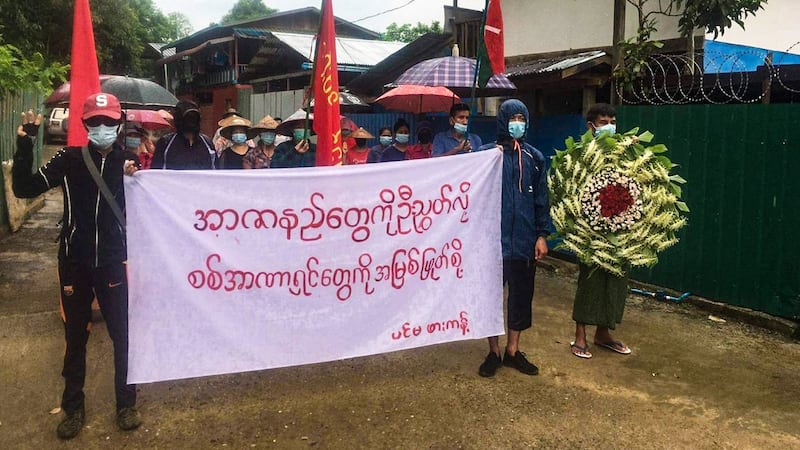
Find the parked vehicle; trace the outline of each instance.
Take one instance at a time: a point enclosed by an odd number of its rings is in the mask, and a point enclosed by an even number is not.
[[[44,138],[46,143],[50,143],[54,141],[66,141],[67,136],[69,112],[69,108],[56,107],[51,110],[47,117],[46,121],[45,134]]]

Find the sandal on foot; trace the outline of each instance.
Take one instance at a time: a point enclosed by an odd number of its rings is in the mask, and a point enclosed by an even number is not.
[[[607,342],[601,343],[595,342],[595,346],[596,345],[606,348],[620,354],[627,355],[631,353],[631,349],[622,342],[617,340],[613,340]]]
[[[579,358],[588,359],[592,358],[592,354],[588,350],[588,344],[582,347],[578,345],[571,341],[570,346],[572,354]]]

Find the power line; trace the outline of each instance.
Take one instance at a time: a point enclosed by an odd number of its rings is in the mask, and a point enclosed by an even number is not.
[[[385,14],[405,7],[415,2],[417,0],[411,0],[406,3],[400,6],[390,9],[386,10],[382,12],[365,17],[362,18],[357,20],[351,21],[353,23],[359,22]]]

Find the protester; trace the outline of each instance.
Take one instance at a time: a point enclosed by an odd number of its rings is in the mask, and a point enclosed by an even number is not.
[[[375,137],[363,128],[359,128],[350,135],[354,140],[356,146],[350,148],[346,154],[345,161],[347,165],[366,164],[370,149],[366,145],[368,139],[374,138]]]
[[[343,145],[342,144],[343,153],[345,154],[352,148],[357,144],[352,136],[352,134],[359,128],[357,124],[347,117],[343,115],[340,118],[340,125],[342,141]]]
[[[230,140],[221,135],[221,131],[224,126],[223,122],[230,117],[236,116],[243,117],[235,108],[228,108],[217,123],[218,127],[214,134],[212,138],[217,155],[218,155],[225,149],[231,146]]]
[[[86,345],[91,329],[92,302],[96,295],[114,347],[116,423],[123,430],[133,430],[142,423],[136,408],[136,386],[127,384],[128,354],[128,298],[125,262],[127,258],[123,218],[115,215],[124,208],[123,168],[126,164],[137,164],[137,155],[124,149],[117,139],[123,125],[119,100],[111,94],[100,93],[89,96],[84,103],[81,119],[88,132],[89,143],[85,154],[81,147],[64,147],[44,166],[32,173],[34,140],[41,122],[41,115],[34,119],[32,111],[25,115],[17,131],[17,150],[12,171],[12,190],[19,198],[33,198],[59,185],[63,193],[62,230],[59,239],[58,263],[62,319],[64,323],[66,346],[62,375],[66,379],[60,407],[65,416],[56,429],[61,439],[73,439],[81,430],[85,421],[84,385],[86,370]],[[86,160],[111,193],[112,201],[102,194]]]
[[[200,132],[200,122],[201,118],[199,109],[195,102],[181,99],[176,105],[174,122],[177,132],[167,134],[158,141],[151,166],[152,169],[173,169],[186,170],[213,169],[216,156],[216,152],[209,138]]]
[[[609,330],[615,329],[617,324],[621,323],[628,291],[628,276],[620,277],[596,266],[592,266],[579,262],[579,272],[577,289],[573,306],[573,319],[576,323],[575,339],[570,345],[572,353],[577,357],[587,359],[592,357],[586,337],[586,325],[596,325],[594,344],[624,355],[630,354],[631,350],[626,344],[612,337]],[[613,106],[602,103],[593,105],[587,110],[586,127],[597,137],[602,133],[612,135],[616,134],[616,112]]]
[[[310,143],[311,130],[305,128],[305,120],[297,120],[293,122],[292,131],[292,140],[284,142],[276,147],[271,167],[276,168],[313,167],[316,165],[316,144]],[[285,125],[288,126],[292,123],[287,121]]]
[[[408,159],[423,159],[430,158],[432,153],[432,146],[433,134],[431,124],[426,121],[422,121],[417,126],[417,143],[410,146],[407,151]]]
[[[222,126],[219,134],[232,144],[220,152],[216,165],[218,169],[244,169],[244,157],[248,151],[248,147],[247,143],[251,122],[248,120],[238,116],[230,116],[220,122]]]
[[[156,146],[147,138],[147,132],[136,123],[125,122],[124,143],[125,149],[137,155],[141,169],[149,169],[151,165],[153,154]]]
[[[370,148],[366,163],[375,163],[380,162],[383,153],[393,142],[392,129],[389,127],[382,127],[379,131],[379,143],[376,145]]]
[[[469,152],[480,147],[482,143],[480,137],[475,134],[467,134],[470,111],[469,106],[463,103],[456,103],[451,107],[449,121],[451,128],[445,131],[436,134],[433,141],[432,156],[437,157]]]
[[[278,121],[267,115],[248,131],[248,138],[253,139],[259,138],[257,144],[254,148],[250,148],[243,158],[243,168],[248,169],[258,169],[269,168],[275,152],[277,135],[276,130],[279,125]]]
[[[379,161],[382,162],[401,161],[408,159],[407,152],[409,145],[410,131],[410,127],[407,121],[402,118],[398,118],[393,127],[394,143],[384,150]]]
[[[546,241],[550,221],[545,159],[541,152],[525,142],[529,119],[527,107],[520,100],[510,99],[503,103],[497,116],[498,136],[496,142],[483,146],[479,150],[500,149],[503,153],[501,216],[501,243],[503,259],[503,278],[508,287],[507,315],[508,337],[504,355],[501,360],[498,336],[488,338],[490,351],[479,369],[479,376],[492,377],[501,365],[512,367],[527,375],[538,375],[538,368],[526,359],[526,354],[519,350],[520,333],[532,326],[532,303],[536,262],[548,253]]]

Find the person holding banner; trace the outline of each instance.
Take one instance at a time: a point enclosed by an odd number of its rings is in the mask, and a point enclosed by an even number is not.
[[[123,166],[139,164],[137,155],[125,149],[117,139],[122,129],[122,115],[119,101],[111,94],[99,93],[88,96],[83,106],[82,121],[88,133],[89,147],[64,147],[44,166],[32,173],[33,155],[33,142],[41,122],[41,114],[35,120],[32,112],[23,115],[22,125],[18,127],[17,148],[12,173],[12,190],[19,198],[32,198],[60,185],[64,195],[63,227],[59,240],[58,264],[61,289],[61,310],[65,333],[66,349],[62,374],[66,382],[60,405],[66,417],[58,424],[57,433],[61,439],[71,439],[81,431],[85,419],[84,394],[83,390],[86,372],[86,345],[91,330],[92,300],[97,297],[114,349],[115,383],[117,423],[121,430],[133,430],[142,423],[136,408],[136,386],[127,384],[128,354],[128,293],[125,261],[127,257],[123,210],[125,206],[123,183]]]
[[[362,126],[349,136],[354,139],[355,145],[349,148],[345,156],[345,161],[347,165],[365,164],[367,161],[369,149],[366,145],[368,139],[374,138],[374,136],[367,131]]]
[[[383,162],[400,161],[408,159],[407,151],[409,146],[410,131],[410,127],[407,121],[402,118],[398,118],[393,127],[395,143],[384,150],[379,161]]]
[[[151,165],[151,169],[167,169],[192,170],[211,169],[215,168],[216,151],[209,137],[200,132],[201,117],[199,108],[196,103],[186,100],[181,100],[176,104],[174,117],[176,132],[165,135],[158,141]]]
[[[243,164],[243,169],[259,169],[271,167],[271,162],[275,152],[277,135],[276,130],[279,125],[278,121],[268,115],[263,118],[247,132],[248,138],[252,139],[259,138],[257,145],[249,149],[247,153],[244,157]]]
[[[281,144],[276,148],[271,167],[279,168],[314,167],[316,164],[316,144],[310,143],[310,130],[306,129],[304,120],[296,120],[293,128],[291,141],[287,141]]]
[[[468,125],[470,114],[470,107],[463,103],[456,103],[451,107],[449,121],[451,128],[445,131],[436,134],[433,140],[432,157],[448,156],[460,153],[465,153],[481,147],[482,143],[480,137],[475,134],[468,134]]]
[[[502,103],[497,117],[498,135],[496,142],[482,146],[479,150],[497,149],[503,152],[501,215],[501,243],[503,259],[503,282],[508,285],[508,339],[504,354],[501,358],[498,336],[488,338],[490,351],[479,369],[479,376],[492,377],[501,365],[514,368],[527,375],[538,375],[538,367],[527,360],[526,355],[518,349],[521,332],[532,326],[532,303],[536,262],[548,253],[546,237],[549,233],[550,220],[545,158],[543,154],[525,141],[529,120],[528,109],[520,100],[510,99]]]
[[[248,137],[247,135],[251,125],[251,121],[239,116],[231,116],[219,122],[221,126],[220,135],[229,141],[230,145],[221,151],[216,162],[217,169],[244,169],[244,158],[249,149],[247,143]]]
[[[367,163],[375,163],[380,162],[383,152],[392,144],[393,140],[392,132],[391,128],[387,127],[382,127],[379,131],[379,144],[376,145],[370,148],[369,153],[367,159]]]

